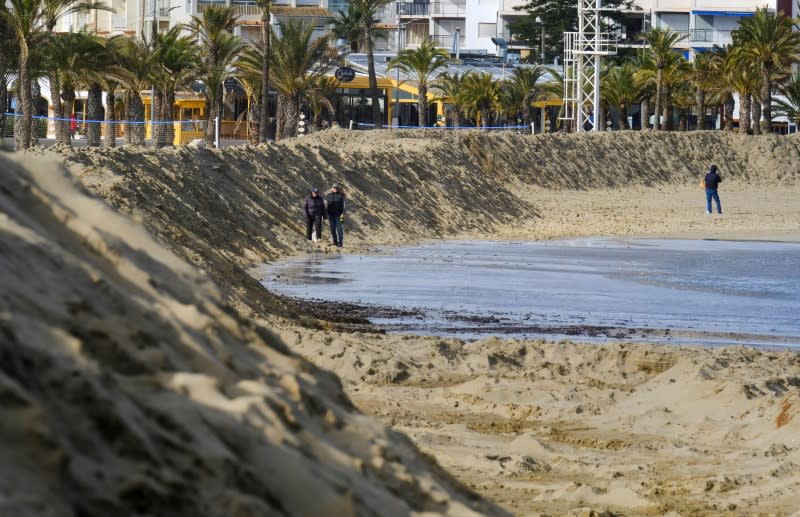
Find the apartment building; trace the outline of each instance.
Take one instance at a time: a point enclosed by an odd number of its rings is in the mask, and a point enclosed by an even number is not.
[[[696,52],[707,50],[716,45],[721,46],[732,43],[732,33],[738,26],[740,20],[745,17],[752,16],[757,8],[767,7],[772,12],[782,11],[788,15],[792,15],[792,0],[636,0],[637,5],[645,15],[645,24],[652,27],[667,28],[683,34],[685,38],[678,43],[678,47],[686,51],[687,57]]]
[[[238,35],[248,40],[256,40],[260,39],[261,13],[254,0],[106,0],[114,12],[102,11],[93,11],[86,13],[73,13],[61,20],[61,24],[56,29],[60,31],[74,31],[87,30],[103,35],[123,34],[133,36],[144,35],[149,36],[152,30],[154,18],[159,31],[163,31],[172,26],[190,23],[193,16],[200,16],[203,10],[213,5],[230,5],[238,16],[241,24],[237,29]],[[336,11],[346,9],[346,0],[273,0],[272,21],[274,30],[278,31],[282,22],[288,19],[300,19],[315,25],[318,35],[328,34]]]

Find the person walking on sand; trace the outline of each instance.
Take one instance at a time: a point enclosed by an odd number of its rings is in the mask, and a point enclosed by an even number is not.
[[[346,199],[338,183],[333,183],[330,193],[326,195],[327,211],[331,233],[333,240],[333,244],[338,247],[343,247],[343,227],[344,215],[346,207]]]
[[[720,199],[718,193],[718,186],[722,179],[718,174],[716,165],[711,165],[709,171],[704,178],[704,182],[706,195],[707,207],[706,212],[709,216],[712,212],[712,198],[715,202],[718,214],[722,214]]]
[[[321,230],[322,219],[326,219],[326,211],[324,201],[319,194],[319,190],[315,186],[307,196],[304,201],[303,207],[306,220],[306,231],[307,239],[312,241],[312,232],[315,228],[316,240],[321,240],[322,235]]]

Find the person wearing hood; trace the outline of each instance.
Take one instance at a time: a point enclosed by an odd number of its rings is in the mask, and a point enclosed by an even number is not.
[[[314,187],[308,194],[304,201],[303,208],[306,221],[306,234],[308,240],[312,240],[312,233],[315,229],[316,235],[316,240],[321,240],[322,234],[321,225],[322,227],[322,220],[327,218],[325,204],[323,198],[320,196],[318,188]]]
[[[705,187],[707,206],[706,212],[709,216],[712,212],[712,198],[715,202],[718,214],[722,214],[720,199],[718,193],[718,186],[722,179],[718,174],[716,165],[711,165],[709,171],[704,178],[704,185]]]

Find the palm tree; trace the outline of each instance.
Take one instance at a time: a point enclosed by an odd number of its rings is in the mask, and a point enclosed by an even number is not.
[[[256,0],[256,5],[261,11],[261,31],[260,31],[262,50],[261,65],[261,76],[260,80],[261,88],[261,93],[258,110],[259,116],[259,136],[258,140],[263,143],[269,139],[269,101],[271,38],[271,11],[274,0]],[[250,115],[250,109],[248,109],[248,118]]]
[[[668,130],[672,130],[673,114],[673,90],[688,81],[688,77],[690,70],[690,66],[688,62],[682,55],[672,53],[667,56],[665,62],[665,66],[662,71],[662,75],[663,87],[662,91],[663,101],[663,114],[664,122],[661,129]]]
[[[50,76],[56,78],[62,88],[53,99],[53,106],[60,104],[60,113],[69,114],[74,113],[74,103],[77,90],[88,84],[87,79],[92,70],[100,68],[100,57],[103,53],[104,41],[100,38],[82,31],[81,33],[69,33],[53,34],[48,37],[46,48],[42,54],[46,57],[47,68],[51,71]],[[71,139],[68,131],[61,130],[56,132],[57,142],[66,145],[71,145]]]
[[[365,32],[363,27],[362,16],[358,6],[351,3],[347,5],[347,12],[338,10],[332,30],[334,37],[345,40],[349,43],[351,52],[357,53],[364,41]]]
[[[211,147],[214,142],[215,131],[214,120],[218,115],[219,107],[222,101],[222,84],[215,81],[223,80],[226,75],[226,67],[232,63],[238,52],[244,48],[243,44],[233,41],[233,30],[240,23],[231,6],[217,5],[211,5],[204,9],[201,16],[193,16],[188,28],[191,33],[197,40],[202,49],[203,60],[202,69],[206,90],[206,123],[205,138],[206,146]],[[221,59],[224,49],[227,63]]]
[[[791,121],[795,121],[795,123],[800,123],[800,69],[797,69],[787,83],[778,86],[777,90],[781,97],[775,101],[775,114],[779,116],[784,116]]]
[[[278,105],[276,139],[292,136],[296,134],[300,103],[303,97],[317,78],[325,73],[334,56],[328,49],[329,37],[325,36],[313,39],[314,26],[300,21],[289,21],[281,25],[281,38],[273,34],[271,59],[273,72],[271,80],[278,94]]]
[[[620,122],[620,129],[624,130],[629,128],[627,123],[629,106],[640,99],[640,85],[636,80],[636,71],[633,63],[626,61],[621,65],[612,67],[603,78],[602,85],[602,92],[605,99],[611,107],[615,108],[619,114]]]
[[[42,4],[40,0],[8,0],[7,5],[11,8],[1,11],[18,43],[19,48],[17,92],[22,111],[22,117],[15,122],[15,147],[25,149],[31,146],[31,131],[33,112],[33,102],[31,92],[31,48],[41,36]]]
[[[475,73],[465,75],[462,87],[462,98],[467,109],[468,113],[472,113],[476,115],[479,120],[479,126],[487,127],[491,116],[495,113],[500,104],[500,100],[502,89],[501,82],[494,80],[492,74],[486,73]]]
[[[262,107],[256,107],[263,104],[262,89],[264,52],[262,47],[250,45],[242,53],[237,62],[236,78],[242,86],[247,97],[247,109],[248,139],[252,145],[256,145],[261,141],[261,121]]]
[[[763,112],[762,131],[770,132],[772,119],[771,112],[773,74],[776,69],[780,69],[800,59],[800,33],[794,31],[793,21],[782,12],[770,13],[766,7],[757,9],[755,14],[740,21],[739,27],[733,34],[734,45],[739,47],[743,57],[750,57],[758,64],[762,78],[762,87],[760,96]]]
[[[417,49],[409,49],[401,51],[396,57],[389,62],[388,69],[398,69],[417,83],[418,99],[419,127],[425,127],[428,109],[428,88],[432,77],[435,73],[446,69],[449,61],[449,54],[446,50],[436,47],[430,40],[424,40]]]
[[[331,115],[331,119],[335,118],[333,103],[339,83],[335,78],[328,76],[319,76],[314,79],[310,85],[310,89],[307,94],[310,109],[312,113],[311,127],[317,130],[322,129],[324,117],[323,116],[326,111]]]
[[[656,69],[656,92],[654,129],[661,129],[660,119],[663,84],[663,72],[667,64],[668,57],[673,53],[673,49],[674,45],[685,37],[685,36],[670,29],[663,29],[657,28],[651,30],[645,34],[645,40],[649,46],[650,50]]]
[[[692,69],[690,75],[691,81],[695,88],[695,100],[697,107],[697,129],[702,130],[706,129],[706,99],[708,94],[721,79],[714,73],[713,56],[710,52],[702,52],[695,55],[694,61],[691,63]]]
[[[5,14],[7,10],[4,2],[0,6],[0,140],[5,136],[6,109],[8,105],[8,87],[10,80],[10,75],[14,70],[18,70],[16,59],[19,55],[19,51],[16,40],[13,36]]]
[[[200,60],[199,50],[195,44],[194,38],[182,34],[183,28],[179,26],[175,26],[163,33],[156,33],[153,40],[152,63],[152,69],[151,73],[156,90],[157,102],[153,103],[154,112],[161,127],[152,134],[157,147],[171,145],[174,140],[173,111],[176,89],[187,88],[195,76]]]
[[[715,46],[712,55],[712,67],[713,75],[720,79],[714,87],[713,92],[715,98],[718,105],[716,109],[721,111],[721,129],[728,130],[732,130],[732,118],[735,105],[734,95],[735,91],[731,83],[730,76],[731,70],[735,69],[735,61],[738,59],[734,48],[730,45],[726,45],[722,47]]]
[[[126,144],[140,146],[145,145],[145,111],[140,92],[152,88],[152,77],[151,73],[153,66],[151,47],[145,40],[140,39],[124,38],[119,42],[118,65],[111,73],[112,77],[124,86],[125,121],[125,138]]]
[[[466,118],[465,111],[463,104],[463,92],[462,87],[464,79],[467,74],[461,75],[457,72],[453,74],[446,72],[439,76],[431,85],[431,88],[440,92],[436,99],[444,101],[451,108],[446,110],[446,126],[460,127]]]
[[[650,100],[655,96],[657,72],[654,61],[651,54],[648,50],[639,49],[632,61],[635,69],[635,80],[640,91],[641,102],[640,109],[640,130],[645,130],[649,128],[650,110]]]
[[[114,11],[109,5],[90,1],[86,2],[77,2],[73,0],[42,0],[42,22],[48,35],[52,35],[59,20],[65,16],[77,12],[86,12],[91,10]],[[57,100],[61,88],[59,75],[51,71],[48,75],[49,86],[55,124],[56,140],[62,141],[68,130],[67,121],[61,105]]]
[[[372,107],[372,120],[376,128],[382,128],[383,122],[380,104],[380,100],[375,69],[374,52],[375,26],[377,19],[378,10],[393,2],[393,0],[352,0],[352,5],[354,5],[361,15],[361,19],[364,32],[364,41],[366,48],[368,67],[368,76]]]
[[[515,110],[522,113],[522,122],[524,126],[529,126],[531,122],[531,111],[533,106],[533,102],[542,94],[541,85],[541,81],[547,74],[547,69],[543,66],[537,65],[535,66],[527,66],[515,68],[508,83],[511,89],[517,92],[517,96],[519,103]]]
[[[90,3],[78,3],[66,0],[7,0],[5,8],[0,13],[5,19],[18,44],[19,57],[18,62],[19,70],[18,85],[19,97],[22,109],[22,115],[17,133],[18,137],[15,143],[18,148],[28,148],[31,144],[31,133],[33,110],[31,62],[31,51],[42,38],[43,29],[52,29],[60,18],[70,13],[100,7],[96,4]]]
[[[116,92],[120,85],[120,81],[119,76],[115,73],[117,68],[114,64],[119,62],[123,53],[123,49],[128,38],[120,35],[108,38],[105,49],[108,62],[112,64],[100,77],[103,86],[106,92],[105,121],[105,147],[112,148],[116,146],[117,127],[116,118]]]
[[[741,48],[734,47],[726,64],[727,68],[725,70],[727,76],[725,79],[732,89],[738,94],[740,102],[739,131],[743,133],[750,133],[761,134],[759,122],[761,115],[760,103],[753,97],[759,94],[761,86],[761,76],[757,64],[741,53]]]

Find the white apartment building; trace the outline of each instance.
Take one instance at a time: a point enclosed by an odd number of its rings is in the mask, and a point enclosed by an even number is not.
[[[389,37],[376,42],[376,50],[390,53],[405,48],[414,48],[427,38],[455,53],[497,55],[500,51],[491,38],[504,38],[508,43],[508,55],[512,61],[531,52],[540,52],[539,42],[515,41],[509,30],[509,23],[526,17],[527,13],[513,9],[526,5],[527,0],[396,0],[384,8],[379,17]],[[620,32],[621,41],[635,42],[638,35],[652,27],[670,28],[688,36],[677,45],[689,54],[731,42],[731,34],[742,17],[751,16],[757,8],[765,6],[772,11],[782,10],[790,15],[798,8],[790,0],[635,0],[637,10],[630,12]],[[232,5],[242,23],[238,30],[245,39],[257,40],[260,36],[260,12],[253,0],[106,0],[115,12],[96,11],[73,14],[63,20],[57,30],[66,31],[90,30],[102,34],[149,34],[155,16],[160,31],[178,23],[187,23],[209,5]],[[346,11],[348,0],[274,0],[272,21],[274,29],[278,31],[282,21],[289,18],[302,19],[315,25],[319,34],[328,34],[337,11]],[[534,31],[543,28],[532,22]]]

